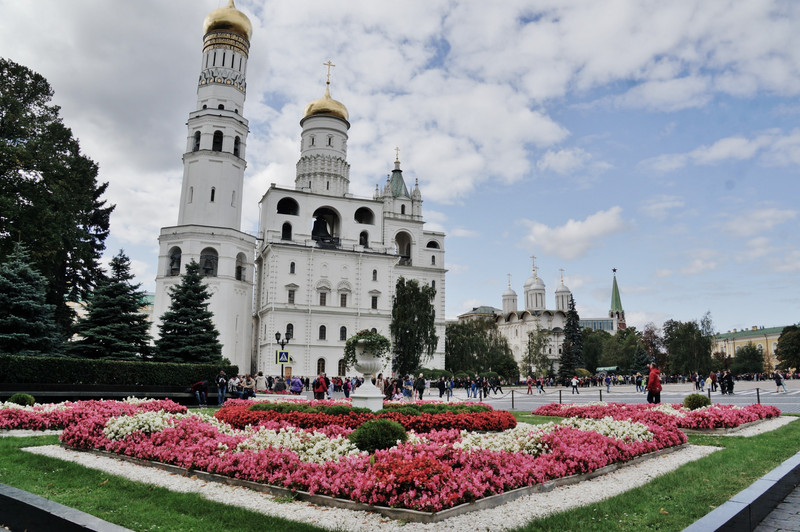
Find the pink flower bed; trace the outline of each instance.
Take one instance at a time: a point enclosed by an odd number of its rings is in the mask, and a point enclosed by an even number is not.
[[[544,450],[539,453],[515,452],[464,445],[468,433],[453,429],[425,432],[398,446],[368,455],[364,453],[344,455],[334,460],[319,462],[302,461],[295,452],[283,447],[271,445],[257,450],[237,446],[252,435],[252,431],[222,431],[208,417],[194,416],[179,417],[151,432],[135,428],[116,440],[106,436],[107,423],[114,418],[146,411],[186,412],[184,408],[166,400],[136,405],[106,401],[86,401],[69,405],[60,418],[64,426],[61,442],[77,448],[101,450],[311,493],[347,499],[373,505],[407,508],[424,511],[438,511],[496,494],[566,476],[590,472],[616,462],[624,462],[642,454],[685,443],[687,438],[677,427],[676,423],[650,419],[642,422],[647,427],[648,439],[617,438],[570,426],[518,427],[526,435],[537,433]],[[351,428],[330,425],[321,430],[330,438],[349,435]],[[292,426],[284,420],[263,422],[260,428],[277,430]],[[14,428],[32,428],[18,425]]]
[[[127,403],[120,401],[92,401],[64,402],[57,405],[39,404],[26,408],[0,408],[0,429],[16,429],[39,430],[62,429],[68,425],[78,423],[87,417],[102,416],[106,418],[139,412],[163,410],[170,413],[185,413],[187,408],[168,400],[157,400],[134,403]]]
[[[698,429],[732,428],[749,422],[781,416],[778,407],[756,404],[743,407],[737,407],[733,405],[713,405],[707,408],[692,410],[685,409],[679,404],[668,405],[672,408],[664,408],[657,405],[613,403],[587,405],[551,403],[543,406],[532,412],[535,415],[600,419],[609,416],[617,420],[629,419],[636,421],[646,420],[676,423],[679,428]]]

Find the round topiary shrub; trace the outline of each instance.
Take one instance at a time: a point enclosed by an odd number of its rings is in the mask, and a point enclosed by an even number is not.
[[[359,450],[367,452],[371,454],[377,450],[390,448],[395,446],[398,441],[403,442],[407,441],[407,434],[405,428],[397,422],[385,419],[375,419],[366,422],[361,425],[348,436],[350,440]]]
[[[695,410],[704,407],[710,406],[711,402],[709,398],[705,395],[696,393],[686,396],[683,402],[684,407],[690,410]]]
[[[17,404],[23,406],[31,406],[35,404],[35,399],[32,395],[24,393],[14,393],[8,400],[9,403]]]

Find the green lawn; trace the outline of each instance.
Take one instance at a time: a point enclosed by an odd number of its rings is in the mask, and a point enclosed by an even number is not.
[[[322,530],[309,525],[271,517],[209,501],[193,494],[182,494],[128,480],[66,462],[21,451],[22,447],[57,444],[57,436],[0,439],[0,482],[28,491],[134,530],[200,531],[212,529],[246,531],[305,531]],[[689,436],[691,444],[716,446],[724,448],[701,460],[688,464],[641,487],[600,503],[533,521],[518,531],[549,530],[561,532],[568,530],[681,530],[716,507],[800,450],[800,422],[795,422],[773,432],[750,438],[734,437]],[[515,413],[518,420],[530,423],[542,423],[554,419]]]

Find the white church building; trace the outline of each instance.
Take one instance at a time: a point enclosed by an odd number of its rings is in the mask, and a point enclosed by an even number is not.
[[[241,231],[242,194],[248,124],[244,116],[247,63],[252,27],[249,19],[230,2],[226,7],[212,11],[206,19],[196,108],[189,116],[182,188],[177,224],[160,230],[153,333],[157,337],[159,318],[170,306],[169,288],[179,283],[186,264],[193,259],[198,261],[212,295],[209,307],[220,335],[222,354],[243,371],[262,371],[273,376],[282,372],[276,358],[276,331],[291,338],[285,348],[290,354],[289,364],[283,365],[284,374],[310,376],[324,371],[331,375],[345,375],[342,359],[345,340],[361,329],[373,329],[389,337],[394,287],[400,276],[435,288],[436,333],[440,339],[433,358],[425,367],[444,368],[445,302],[444,233],[425,230],[420,187],[407,188],[397,155],[385,186],[377,188],[372,198],[357,197],[349,192],[348,133],[350,126],[347,107],[330,97],[330,70],[323,97],[308,104],[300,121],[301,148],[293,189],[271,184],[259,202],[260,216],[257,237]]]

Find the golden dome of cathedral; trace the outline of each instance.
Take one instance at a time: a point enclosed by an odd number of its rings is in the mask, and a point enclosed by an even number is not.
[[[252,25],[248,17],[234,6],[234,0],[229,0],[228,6],[214,10],[208,14],[204,22],[203,30],[205,35],[214,30],[222,30],[234,32],[244,37],[249,41],[252,35]]]
[[[316,115],[332,115],[348,121],[349,114],[345,105],[338,101],[331,98],[329,89],[330,83],[327,82],[324,96],[309,103],[306,107],[304,113],[303,118]]]

